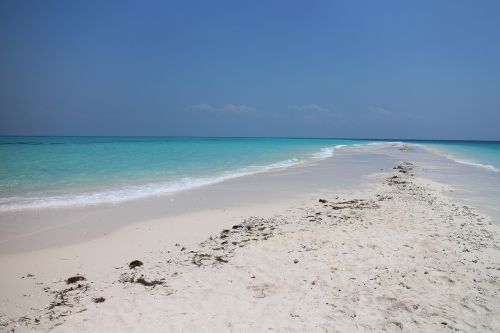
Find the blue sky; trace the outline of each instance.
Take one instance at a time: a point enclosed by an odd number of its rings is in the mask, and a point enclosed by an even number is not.
[[[379,138],[465,139],[500,139],[500,1],[490,1],[189,1],[14,1],[0,0],[0,135],[170,135],[350,137]]]

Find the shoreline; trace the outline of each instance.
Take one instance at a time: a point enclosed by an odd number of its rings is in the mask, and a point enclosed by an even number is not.
[[[335,157],[304,165],[231,179],[219,183],[166,195],[135,200],[117,204],[104,204],[92,206],[3,213],[0,237],[0,254],[5,254],[30,251],[53,247],[58,247],[93,240],[131,225],[140,224],[145,221],[171,217],[197,211],[222,210],[231,211],[243,207],[301,199],[303,193],[309,193],[324,190],[347,188],[360,184],[365,181],[365,176],[382,169],[387,169],[398,160],[394,157],[387,160],[387,155],[377,153],[338,152]],[[360,163],[369,160],[370,164]]]
[[[252,331],[273,328],[278,331],[307,330],[351,331],[356,329],[445,331],[456,328],[462,331],[494,331],[500,329],[500,261],[498,235],[499,227],[488,217],[446,195],[452,189],[449,185],[430,180],[431,170],[424,164],[393,163],[405,158],[404,152],[397,152],[392,159],[383,158],[384,162],[398,168],[375,172],[376,164],[358,171],[362,178],[342,184],[320,175],[321,184],[315,183],[305,187],[319,169],[300,174],[298,183],[290,183],[302,170],[250,180],[224,184],[228,196],[244,188],[251,197],[261,192],[260,184],[267,187],[283,183],[276,193],[283,192],[282,201],[263,196],[259,200],[230,208],[192,209],[177,215],[128,224],[106,235],[78,242],[24,252],[0,255],[0,264],[10,270],[0,278],[1,293],[0,326],[17,331],[121,331],[136,328],[153,332],[168,330],[196,330],[203,327],[215,330]],[[73,276],[85,277],[79,284],[67,284],[65,280]],[[144,265],[131,269],[127,265],[138,259]],[[332,164],[324,163],[318,167],[331,173]],[[215,192],[204,188],[203,197],[213,196]],[[290,190],[303,189],[299,195]]]
[[[211,210],[231,210],[239,207],[300,198],[300,193],[310,193],[318,191],[353,187],[366,181],[367,176],[381,170],[386,170],[403,158],[425,165],[421,170],[421,174],[436,181],[447,183],[456,189],[449,194],[464,204],[470,205],[493,217],[494,221],[500,223],[500,207],[496,198],[500,197],[500,186],[496,186],[499,180],[497,175],[477,167],[455,163],[442,154],[438,154],[428,148],[415,145],[404,145],[407,149],[382,142],[363,146],[349,147],[338,150],[333,157],[287,168],[239,177],[221,182],[183,191],[112,204],[108,203],[95,205],[8,212],[0,212],[0,254],[24,252],[90,241],[129,226],[151,220],[170,217],[196,211]]]

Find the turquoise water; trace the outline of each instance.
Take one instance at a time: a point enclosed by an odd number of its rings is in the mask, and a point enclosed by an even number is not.
[[[479,167],[498,172],[500,169],[500,142],[492,141],[476,141],[472,142],[462,141],[420,141],[416,143],[424,144],[429,147],[437,149],[442,154],[458,163]]]
[[[330,157],[342,145],[374,143],[372,140],[304,139],[280,138],[200,138],[178,137],[0,137],[0,211],[114,202],[168,193],[214,183],[237,177],[296,165]],[[500,165],[500,143],[469,142],[418,141],[417,143],[434,148],[460,163],[465,163],[484,168],[486,172],[495,172]]]
[[[352,140],[251,138],[193,138],[171,137],[0,137],[0,210],[6,210],[104,202],[115,202],[152,195],[172,192],[222,181],[231,178],[295,165],[331,156],[336,145],[359,142]]]

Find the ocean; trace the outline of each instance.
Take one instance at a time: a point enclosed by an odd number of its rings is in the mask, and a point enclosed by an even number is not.
[[[205,137],[0,137],[0,212],[7,211],[119,202],[156,195],[166,194],[223,181],[228,179],[300,165],[331,157],[335,154],[335,150],[347,146],[371,144],[381,142],[398,145],[403,142],[421,145],[456,162],[476,167],[490,173],[498,173],[500,166],[500,142],[385,140],[311,139],[287,138],[227,138]]]

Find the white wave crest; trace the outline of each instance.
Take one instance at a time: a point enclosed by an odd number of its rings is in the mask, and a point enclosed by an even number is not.
[[[500,170],[494,166],[490,164],[484,164],[455,157],[455,156],[446,152],[441,149],[435,148],[433,147],[423,146],[423,148],[435,154],[437,154],[443,156],[448,159],[457,163],[472,166],[477,167],[491,171],[496,172],[500,172]]]
[[[378,147],[383,148],[390,147],[401,148],[405,143],[397,141],[391,142],[384,141],[382,142],[374,142],[365,144],[365,145],[374,147]]]
[[[271,171],[291,167],[304,162],[296,158],[290,159],[263,166],[251,166],[232,171],[225,172],[217,176],[199,178],[187,177],[177,180],[165,182],[123,187],[115,189],[87,193],[60,195],[44,197],[24,197],[16,196],[12,197],[0,198],[0,212],[4,212],[48,208],[57,208],[73,206],[79,206],[94,205],[104,203],[118,203],[131,200],[173,193],[208,185],[222,182],[227,180],[249,175]]]
[[[383,141],[379,142],[375,142],[359,143],[351,145],[350,144],[351,147],[360,148],[365,148],[369,149],[378,148],[382,149],[385,148],[400,148],[404,146],[404,145],[408,145],[407,143],[396,141]],[[410,145],[418,145],[413,143]]]
[[[313,158],[316,159],[325,159],[333,156],[336,149],[340,149],[344,147],[346,147],[346,145],[337,145],[333,147],[327,147],[323,148],[318,152],[313,154]]]
[[[461,164],[473,166],[478,167],[492,171],[497,172],[499,172],[500,170],[492,165],[488,164],[484,164],[470,161],[458,159],[456,159],[451,156],[445,156],[448,158],[456,162]]]
[[[318,159],[324,159],[333,156],[334,150],[334,148],[328,147],[327,148],[323,148],[318,152],[313,154],[313,158]]]

